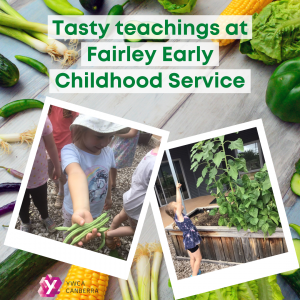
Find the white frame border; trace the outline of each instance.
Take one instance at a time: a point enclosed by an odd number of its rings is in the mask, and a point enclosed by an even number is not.
[[[56,260],[101,272],[116,277],[127,279],[129,274],[135,252],[140,236],[149,204],[150,199],[149,195],[149,189],[153,188],[162,158],[164,149],[170,132],[136,122],[131,121],[67,102],[48,97],[46,97],[33,144],[31,149],[14,210],[11,219],[4,244],[8,246],[48,257]],[[162,137],[160,146],[144,203],[128,257],[126,261],[95,252],[76,247],[32,234],[29,234],[16,229],[15,227],[31,171],[50,105],[53,105],[81,113],[112,122],[126,125],[128,127],[134,128],[157,135]]]
[[[235,266],[204,274],[195,277],[178,280],[175,271],[159,208],[157,203],[156,198],[151,200],[151,204],[153,212],[164,254],[175,298],[178,299],[237,284],[256,279],[280,273],[299,268],[299,266],[294,247],[279,187],[266,136],[264,129],[262,119],[249,122],[221,129],[190,137],[168,143],[166,149],[170,149],[197,142],[211,138],[223,135],[256,127],[258,131],[259,138],[264,155],[278,210],[286,242],[288,248],[288,252],[263,259]]]

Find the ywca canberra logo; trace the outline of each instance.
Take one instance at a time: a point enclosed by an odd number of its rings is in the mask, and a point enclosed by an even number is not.
[[[62,283],[62,282],[59,277],[52,277],[49,273],[46,277],[42,277],[41,281],[40,282],[41,287],[39,288],[38,292],[41,297],[56,297],[54,296],[60,293],[59,289]]]

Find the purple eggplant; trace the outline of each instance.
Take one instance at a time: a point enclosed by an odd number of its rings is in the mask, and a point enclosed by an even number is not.
[[[11,168],[7,168],[3,166],[0,166],[0,168],[2,168],[6,170],[6,171],[15,177],[21,179],[23,178],[23,173],[20,172]]]
[[[14,201],[1,207],[0,208],[0,216],[6,213],[13,211],[13,210],[15,206],[16,201]]]
[[[19,191],[20,187],[21,184],[19,183],[1,183],[0,186],[0,193],[2,192]]]

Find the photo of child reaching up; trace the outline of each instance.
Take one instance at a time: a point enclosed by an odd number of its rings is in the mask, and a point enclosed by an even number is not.
[[[105,232],[106,242],[106,246],[110,249],[114,249],[121,246],[121,242],[119,237],[130,236],[134,235],[137,224],[144,201],[151,176],[157,155],[159,148],[160,147],[156,147],[149,152],[144,156],[139,164],[135,170],[132,177],[131,188],[127,192],[123,194],[123,208],[119,214],[115,216],[109,230]],[[129,221],[130,226],[122,226],[120,225],[127,220]]]
[[[102,209],[106,210],[112,207],[110,174],[110,170],[116,167],[113,150],[108,146],[115,134],[122,134],[126,133],[131,129],[124,126],[96,118],[83,115],[79,115],[70,127],[73,143],[65,146],[61,151],[62,169],[66,173],[68,182],[64,185],[64,194],[63,211],[64,227],[69,227],[75,223],[81,225],[92,222],[96,218],[102,214]],[[95,227],[82,241],[78,242],[79,247],[88,241],[100,235]]]
[[[192,271],[192,276],[196,276],[201,274],[200,266],[202,258],[199,245],[201,241],[201,238],[196,228],[188,216],[186,216],[183,212],[182,200],[180,190],[181,184],[177,182],[176,187],[176,201],[177,202],[173,201],[166,205],[165,211],[167,215],[174,219],[177,226],[183,233],[183,241],[185,249],[187,250],[190,257],[190,263]]]

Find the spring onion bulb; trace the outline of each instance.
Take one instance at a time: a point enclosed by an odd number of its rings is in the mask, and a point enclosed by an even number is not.
[[[131,300],[131,299],[128,287],[127,281],[122,279],[118,278],[120,288],[122,295],[123,300]]]
[[[138,290],[139,298],[142,300],[150,300],[150,251],[148,247],[148,246],[147,242],[144,246],[140,244],[137,247],[135,255],[134,260],[136,263],[137,272],[138,278]]]
[[[138,297],[138,293],[136,289],[136,288],[132,275],[131,271],[130,271],[128,279],[128,283],[132,296],[134,300],[140,300],[139,295]]]
[[[152,260],[151,279],[151,300],[158,300],[158,281],[161,263],[162,261],[162,249],[160,243],[151,243],[149,246],[149,248],[152,253],[153,261]]]
[[[43,33],[38,32],[29,30],[25,30],[28,34],[41,41],[46,44],[47,44],[46,49],[46,53],[48,53],[54,61],[59,61],[61,56],[64,58],[61,60],[62,66],[68,65],[67,66],[71,65],[76,61],[78,56],[78,52],[73,48],[69,50],[64,44],[54,39],[47,38],[49,37]],[[28,21],[24,17],[13,8],[4,0],[0,0],[0,9],[2,10],[12,17],[14,17],[24,21]]]
[[[21,142],[21,144],[25,142],[29,145],[31,145],[33,142],[35,136],[36,130],[36,128],[32,129],[34,130],[28,130],[22,133],[4,134],[0,134],[0,147],[4,152],[5,153],[11,153],[10,147],[9,143],[17,142]]]

